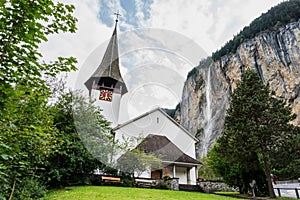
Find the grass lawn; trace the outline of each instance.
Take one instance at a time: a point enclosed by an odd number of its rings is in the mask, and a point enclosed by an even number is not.
[[[168,190],[147,189],[137,188],[116,187],[100,186],[80,186],[78,187],[71,187],[67,189],[55,191],[50,192],[43,200],[196,200],[194,199],[201,200],[238,200],[235,198],[231,198],[227,197],[201,193],[195,192],[172,191]]]

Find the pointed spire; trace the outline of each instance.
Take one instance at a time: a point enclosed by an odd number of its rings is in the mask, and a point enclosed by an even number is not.
[[[120,16],[122,15],[120,14],[119,13],[119,9],[116,14],[115,12],[114,15],[116,15],[115,24],[114,33],[113,31],[113,36],[116,35],[117,35],[117,25],[119,17]]]
[[[90,78],[85,82],[85,86],[91,91],[91,89],[96,89],[99,87],[97,86],[102,86],[111,87],[115,89],[119,89],[122,95],[126,93],[127,93],[127,88],[123,79],[120,72],[119,65],[118,43],[117,36],[117,28],[118,18],[120,14],[119,13],[115,13],[117,17],[116,18],[115,27],[111,38],[108,45],[105,53],[100,64],[96,70]]]
[[[114,15],[116,15],[116,20],[115,20],[117,24],[119,16],[121,16],[121,14],[119,14],[119,9],[116,14],[115,12]]]

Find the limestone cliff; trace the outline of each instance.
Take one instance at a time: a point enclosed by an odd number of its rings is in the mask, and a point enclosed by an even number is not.
[[[209,58],[200,62],[199,66],[191,71],[185,83],[182,96],[182,100],[180,104],[180,110],[177,110],[175,118],[180,121],[183,126],[200,139],[200,143],[197,146],[197,153],[198,157],[206,155],[208,150],[214,142],[222,133],[225,114],[230,102],[230,96],[245,69],[255,69],[263,81],[270,84],[270,88],[275,91],[278,98],[285,99],[298,116],[294,123],[300,125],[300,25],[300,21],[285,25],[276,31],[268,31],[261,33],[254,38],[243,42],[238,48],[235,54],[227,55],[214,62]]]

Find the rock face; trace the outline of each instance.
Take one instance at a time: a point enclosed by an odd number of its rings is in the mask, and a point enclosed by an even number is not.
[[[225,114],[230,102],[230,95],[235,88],[243,72],[247,69],[255,69],[265,84],[269,83],[270,89],[275,91],[276,97],[286,100],[287,104],[291,106],[294,113],[299,115],[293,123],[299,126],[300,122],[300,27],[300,21],[286,25],[276,31],[263,32],[252,39],[246,41],[240,45],[235,54],[223,56],[221,59],[214,62],[209,58],[200,62],[199,66],[192,70],[187,79],[184,86],[180,108],[176,113],[175,117],[183,126],[201,140],[197,146],[197,156],[201,157],[206,155],[209,149],[217,138],[222,134]]]

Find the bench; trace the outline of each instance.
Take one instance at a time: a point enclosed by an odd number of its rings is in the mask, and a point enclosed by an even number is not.
[[[152,187],[156,185],[157,183],[157,181],[156,180],[146,179],[135,179],[135,183],[136,187]]]
[[[112,182],[117,183],[121,182],[121,178],[117,177],[103,176],[101,177],[102,181],[106,182],[104,183],[108,182]]]

